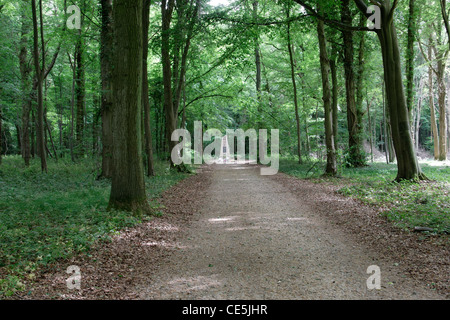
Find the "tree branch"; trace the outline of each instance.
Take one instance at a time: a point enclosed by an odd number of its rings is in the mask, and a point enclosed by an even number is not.
[[[347,25],[339,21],[331,19],[329,19],[321,15],[304,1],[302,0],[294,0],[294,1],[302,6],[313,16],[322,21],[329,26],[336,29],[350,31],[376,31],[365,27]],[[357,0],[355,0],[356,3]]]

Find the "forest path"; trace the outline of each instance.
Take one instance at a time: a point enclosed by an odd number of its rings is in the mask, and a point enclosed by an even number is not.
[[[444,298],[406,275],[397,261],[393,261],[379,252],[357,241],[319,211],[336,211],[335,202],[317,198],[316,190],[303,186],[299,195],[297,186],[283,174],[262,177],[258,166],[244,165],[215,165],[209,173],[210,186],[203,198],[200,208],[194,215],[180,238],[168,248],[169,252],[152,269],[150,279],[134,288],[141,299],[439,299]],[[379,265],[381,272],[381,290],[368,290],[365,283],[370,275],[365,272],[370,265]]]

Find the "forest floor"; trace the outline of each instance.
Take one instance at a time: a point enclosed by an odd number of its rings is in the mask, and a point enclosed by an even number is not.
[[[214,165],[202,167],[199,173],[184,180],[163,194],[162,201],[165,207],[163,216],[122,231],[106,243],[100,243],[87,254],[82,254],[69,259],[50,264],[39,272],[30,289],[10,298],[37,299],[449,299],[450,254],[447,239],[436,235],[425,236],[395,227],[372,206],[368,206],[336,192],[340,188],[334,184],[318,183],[280,173],[274,176],[261,176],[257,165]],[[81,268],[81,290],[68,290],[66,284],[66,268],[75,264]],[[366,272],[370,265],[379,265],[381,272],[381,290],[368,290],[366,282],[370,275]]]

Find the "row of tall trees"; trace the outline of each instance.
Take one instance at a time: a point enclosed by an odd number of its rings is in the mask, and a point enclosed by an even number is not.
[[[112,179],[111,207],[134,210],[147,210],[143,175],[154,175],[154,157],[168,162],[170,151],[177,142],[170,139],[172,131],[180,127],[192,129],[194,120],[202,120],[205,128],[279,128],[282,132],[281,153],[295,155],[299,162],[312,158],[326,159],[325,174],[336,175],[340,163],[355,167],[367,165],[367,144],[372,155],[385,151],[387,162],[397,159],[398,171],[397,180],[425,179],[417,160],[418,150],[431,149],[436,160],[445,160],[448,152],[448,100],[449,9],[444,1],[410,0],[406,2],[391,0],[374,1],[354,0],[327,1],[321,0],[230,0],[228,7],[213,7],[205,0],[139,0],[80,0],[75,4],[81,9],[80,30],[67,28],[67,0],[21,0],[15,3],[0,3],[0,22],[5,35],[1,40],[0,135],[1,155],[19,153],[28,167],[33,157],[39,157],[42,171],[47,171],[47,160],[69,157],[73,162],[91,156],[102,160],[99,178]],[[378,28],[368,28],[375,12],[368,5],[375,5]]]

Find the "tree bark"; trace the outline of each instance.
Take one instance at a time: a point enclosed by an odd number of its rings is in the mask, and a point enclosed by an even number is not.
[[[113,131],[112,120],[113,110],[112,87],[112,68],[111,64],[113,51],[112,20],[112,0],[101,0],[101,19],[102,19],[100,52],[101,83],[102,87],[101,100],[102,136],[102,171],[99,178],[112,178],[112,152],[113,146],[112,137]]]
[[[407,93],[406,101],[407,107],[409,112],[411,112],[413,107],[414,101],[414,54],[414,48],[416,28],[415,9],[415,0],[409,0],[409,6],[408,29],[407,39],[406,58],[406,95]]]
[[[39,46],[38,42],[39,38],[38,31],[38,22],[37,15],[36,0],[32,0],[33,28],[34,50],[33,54],[37,83],[37,125],[36,130],[37,136],[37,140],[36,142],[38,151],[41,161],[41,168],[42,172],[47,172],[47,166],[45,146],[44,135],[44,117],[43,94],[43,87],[45,64],[45,49],[43,36],[42,5],[42,0],[40,2],[40,10],[39,8],[40,19],[41,39],[42,43],[41,50],[43,59],[42,60],[42,69],[39,61]]]
[[[434,159],[437,160],[439,159],[439,136],[437,126],[435,113],[434,98],[433,74],[432,64],[429,65],[428,76],[429,99],[430,113],[430,122],[433,139],[433,149]],[[428,57],[431,64],[432,59],[432,54],[431,39],[430,44],[428,48]]]
[[[144,0],[143,11],[143,55],[142,94],[142,99],[144,114],[145,143],[146,156],[147,164],[147,176],[153,176],[154,174],[153,156],[152,137],[150,121],[150,105],[149,100],[148,67],[147,61],[148,55],[148,40],[149,22],[150,6],[151,0]]]
[[[447,158],[447,134],[446,111],[446,95],[445,76],[445,72],[447,55],[441,50],[440,50],[437,56],[437,75],[438,95],[439,117],[439,154],[438,161],[445,161]]]
[[[359,167],[365,165],[365,157],[363,149],[361,131],[361,126],[362,110],[358,110],[355,98],[355,77],[353,69],[354,67],[354,49],[353,32],[348,30],[342,30],[344,42],[344,59],[345,81],[346,90],[347,112],[347,122],[349,138],[348,144],[349,154],[347,161],[348,165],[352,167]],[[352,18],[350,10],[350,0],[342,0],[341,11],[341,21],[347,25],[352,25]]]
[[[318,19],[317,24],[320,54],[320,61],[323,93],[324,111],[325,138],[327,154],[327,163],[325,173],[326,175],[335,176],[337,173],[337,169],[336,152],[334,142],[333,131],[331,97],[331,93],[329,81],[329,76],[330,68],[325,35],[324,24],[322,20]]]
[[[164,108],[166,120],[166,137],[169,150],[171,150],[176,146],[177,142],[175,141],[171,141],[172,132],[176,129],[176,122],[177,118],[174,113],[174,107],[172,89],[172,76],[170,56],[170,25],[172,17],[174,5],[174,0],[162,0],[161,4],[162,22],[162,33],[161,38],[162,40],[161,51],[163,71],[164,101]],[[172,159],[170,159],[171,167],[174,166]]]
[[[3,117],[2,114],[2,110],[3,108],[1,104],[0,105],[0,165],[2,164],[3,150],[2,151],[3,142],[2,137],[3,133],[2,126]]]
[[[394,24],[393,17],[398,2],[395,1],[393,7],[390,0],[378,1],[381,11],[381,30],[376,30],[381,46],[383,60],[387,102],[389,111],[392,133],[393,142],[396,154],[398,171],[396,180],[421,180],[426,178],[422,172],[417,159],[411,136],[410,129],[409,115],[406,103],[401,68],[401,60],[396,29]],[[367,6],[363,0],[355,0],[355,2],[363,14],[367,15]]]
[[[262,107],[261,86],[262,82],[261,61],[261,56],[259,40],[259,33],[258,26],[259,25],[255,24],[254,47],[255,45],[254,51],[256,71],[256,87],[257,101],[258,105],[257,107],[258,113],[257,126],[257,130],[261,129],[262,127],[261,121]],[[256,22],[258,17],[258,4],[259,4],[257,0],[255,0],[252,4],[253,9],[252,14],[254,23]]]
[[[128,0],[114,0],[113,4],[114,38],[114,50],[113,59],[114,67],[112,72],[114,113],[113,118],[114,131],[113,136],[113,172],[109,208],[134,212],[139,215],[150,211],[146,196],[142,156],[141,127],[142,105],[142,57],[143,51],[142,20],[143,8],[142,1]]]
[[[333,131],[334,143],[336,149],[338,145],[337,135],[338,137],[338,89],[337,68],[336,61],[338,53],[336,45],[332,43],[332,52],[330,62],[330,67],[332,83],[332,103],[333,125]]]
[[[83,139],[84,129],[85,91],[85,77],[84,56],[84,52],[82,37],[80,30],[77,37],[77,41],[75,49],[74,59],[76,62],[76,77],[75,81],[76,87],[75,86],[76,106],[76,130],[75,134],[76,138],[76,156],[81,158],[84,154],[84,150]]]
[[[299,165],[302,163],[301,146],[301,132],[300,121],[298,101],[297,92],[297,87],[295,77],[295,66],[293,50],[291,41],[290,22],[287,22],[287,41],[290,60],[291,76],[292,83],[293,87],[294,103],[296,120],[297,140],[297,152]],[[290,17],[290,6],[286,9],[287,17],[288,21]]]
[[[21,3],[21,35],[20,46],[19,61],[21,78],[22,108],[22,113],[21,117],[22,122],[21,145],[21,153],[25,163],[25,166],[29,167],[31,156],[30,133],[30,122],[31,100],[31,96],[30,75],[31,69],[28,64],[27,60],[28,50],[28,45],[27,36],[30,31],[30,27],[26,13],[26,6],[28,2],[27,0],[23,0]]]

